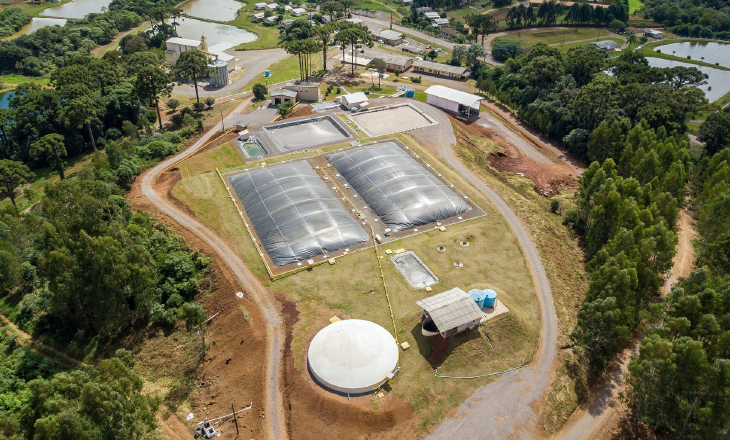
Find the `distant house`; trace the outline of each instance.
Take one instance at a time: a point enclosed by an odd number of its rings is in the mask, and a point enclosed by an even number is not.
[[[403,33],[390,30],[382,30],[380,31],[373,32],[373,40],[381,40],[385,43],[392,46],[397,46],[403,42]]]
[[[448,19],[444,18],[438,18],[433,20],[434,25],[438,27],[448,27],[450,23]]]
[[[307,10],[303,8],[294,8],[292,11],[292,15],[297,16],[295,17],[304,16],[306,13],[307,15]]]
[[[451,29],[447,27],[443,27],[442,29],[441,27],[441,36],[445,38],[454,39],[458,33],[456,30]]]
[[[265,14],[262,12],[258,13],[256,13],[252,15],[252,19],[257,22],[261,22],[264,21],[265,17]]]
[[[362,20],[358,18],[351,18],[346,20],[347,21],[356,24],[362,24]]]
[[[285,28],[291,25],[294,21],[293,19],[284,19],[279,22],[279,27]]]
[[[438,12],[434,12],[432,11],[430,12],[425,12],[424,15],[427,19],[432,20],[440,19],[441,18]]]
[[[461,80],[467,80],[471,74],[471,71],[467,68],[458,66],[454,66],[423,60],[416,60],[413,64],[413,71],[415,72],[440,76]]]
[[[265,9],[267,4],[265,2],[262,2],[254,4],[254,10],[261,10]]]
[[[418,7],[417,9],[416,7],[416,12],[421,13],[430,12],[434,10],[430,7]]]
[[[401,0],[400,4],[402,5],[409,6],[413,4],[413,0]]]
[[[291,13],[293,11],[293,7],[289,5],[285,5],[284,8],[285,12],[287,13]]]
[[[656,39],[662,39],[664,34],[660,31],[647,28],[649,29],[644,29],[644,34],[648,37]]]
[[[269,25],[273,25],[277,23],[279,21],[279,17],[275,15],[272,15],[272,16],[265,18],[264,22]]]
[[[369,51],[366,50],[361,56],[371,60],[377,58],[383,59],[385,61],[387,70],[392,71],[397,70],[401,72],[404,72],[412,66],[414,61],[414,58],[408,56],[400,55],[393,53]]]
[[[610,40],[605,40],[603,41],[588,43],[588,45],[593,46],[599,49],[610,53],[615,51],[619,49],[620,45],[614,41]]]
[[[267,4],[265,7],[266,10],[271,12],[275,11],[278,7],[279,6],[278,3],[270,3],[272,4]]]

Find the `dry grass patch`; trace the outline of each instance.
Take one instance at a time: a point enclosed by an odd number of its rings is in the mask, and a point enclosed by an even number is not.
[[[215,171],[216,168],[222,169],[229,167],[242,165],[246,163],[234,141],[230,141],[193,156],[178,165],[183,179],[211,171]]]

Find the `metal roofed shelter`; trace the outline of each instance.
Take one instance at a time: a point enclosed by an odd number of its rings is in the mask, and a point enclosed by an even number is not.
[[[471,72],[468,68],[439,63],[425,60],[416,60],[413,64],[413,71],[416,72],[432,74],[438,75],[450,78],[455,78],[461,80],[465,80],[470,76]]]
[[[359,109],[367,106],[369,100],[367,96],[362,92],[357,92],[350,94],[342,95],[336,98],[339,102],[349,110],[353,108]]]
[[[428,171],[406,152],[393,142],[385,142],[346,150],[325,156],[328,160],[390,229],[395,232],[413,228],[425,224],[436,222],[469,211],[472,207],[435,176]]]
[[[439,85],[434,85],[425,90],[427,97],[427,103],[454,113],[460,116],[465,116],[467,119],[473,115],[478,116],[480,112],[481,101],[482,97]]]
[[[449,337],[478,325],[485,321],[486,317],[474,300],[470,295],[459,288],[454,288],[441,293],[415,302],[425,310],[426,319],[431,318],[439,333],[444,337]]]
[[[367,241],[369,236],[342,203],[306,161],[298,161],[232,175],[229,180],[243,206],[257,236],[275,266],[286,265]]]
[[[428,12],[425,12],[424,15],[427,19],[432,20],[438,19],[441,18],[438,12],[432,11]]]
[[[307,356],[309,369],[315,379],[323,386],[335,392],[351,394],[362,394],[372,392],[397,373],[399,353],[395,339],[386,329],[372,322],[355,319],[348,319],[335,322],[325,327],[316,334],[309,346]]]
[[[610,40],[604,40],[602,41],[589,43],[587,44],[595,47],[601,50],[604,50],[608,52],[612,52],[620,48],[620,45],[614,41]]]

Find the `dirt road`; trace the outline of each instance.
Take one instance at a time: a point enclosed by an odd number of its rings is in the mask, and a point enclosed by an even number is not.
[[[156,192],[153,186],[162,172],[181,159],[188,156],[211,139],[216,130],[210,130],[196,142],[181,153],[162,162],[140,176],[140,186],[143,196],[159,210],[206,243],[214,250],[218,257],[230,270],[251,300],[259,307],[267,326],[267,350],[266,385],[267,394],[264,401],[267,439],[287,439],[287,433],[281,388],[281,372],[284,337],[284,324],[274,300],[268,291],[250,271],[241,258],[217,233],[192,217]],[[234,111],[239,113],[250,101],[250,96]],[[231,124],[232,120],[226,120],[226,124]]]
[[[550,286],[544,267],[531,238],[518,218],[500,196],[489,187],[456,157],[452,148],[455,138],[447,117],[431,107],[428,114],[437,118],[442,136],[437,137],[426,131],[420,136],[414,133],[420,142],[432,148],[452,167],[478,189],[488,196],[513,229],[529,266],[541,311],[541,327],[539,344],[529,367],[502,376],[499,380],[478,389],[461,406],[455,415],[444,421],[429,438],[434,439],[512,439],[532,439],[541,435],[538,424],[540,403],[549,383],[556,354],[558,328]],[[451,136],[445,136],[446,126]]]

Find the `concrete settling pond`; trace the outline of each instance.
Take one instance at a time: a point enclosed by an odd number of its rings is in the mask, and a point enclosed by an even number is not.
[[[371,136],[378,136],[391,133],[402,132],[437,124],[413,106],[406,104],[381,109],[377,109],[349,115],[349,118],[353,121]]]
[[[181,38],[199,40],[203,34],[210,44],[217,42],[227,42],[233,45],[238,45],[254,41],[258,38],[256,34],[233,26],[216,23],[208,22],[191,18],[179,18],[177,21],[178,25],[175,29]]]
[[[410,251],[391,256],[390,260],[412,288],[417,289],[424,288],[437,283],[438,279],[433,273],[420,259],[414,252]]]
[[[230,21],[235,19],[238,11],[244,4],[234,0],[191,0],[181,7],[182,11],[190,16],[218,21]]]
[[[332,116],[322,116],[324,117],[313,118],[295,121],[263,127],[277,147],[283,151],[290,151],[315,147],[327,144],[344,141],[352,137]]]
[[[108,7],[112,0],[74,0],[68,3],[44,9],[39,15],[49,17],[74,18],[79,19],[83,18],[90,13],[100,13],[102,9]]]
[[[647,57],[650,66],[660,68],[668,68],[680,66],[687,67],[694,67],[698,69],[703,73],[708,74],[707,84],[698,87],[705,92],[705,95],[709,101],[715,101],[730,92],[730,71],[728,71],[676,61],[652,57]]]
[[[698,41],[674,43],[659,46],[654,49],[654,51],[672,55],[683,58],[690,56],[694,60],[701,60],[706,63],[713,64],[717,63],[722,66],[730,68],[730,44],[714,42]]]

